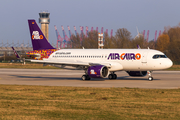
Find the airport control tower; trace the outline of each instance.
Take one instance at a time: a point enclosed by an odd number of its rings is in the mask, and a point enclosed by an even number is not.
[[[49,29],[50,18],[49,17],[50,13],[44,11],[40,13],[39,14],[40,18],[39,19],[39,23],[41,23],[41,29],[47,40],[49,41],[49,33],[48,29]]]

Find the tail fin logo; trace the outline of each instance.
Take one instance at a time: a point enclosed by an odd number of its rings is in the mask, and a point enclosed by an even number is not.
[[[32,36],[33,41],[35,39],[43,39],[43,35],[39,35],[39,32],[37,31],[33,31]]]

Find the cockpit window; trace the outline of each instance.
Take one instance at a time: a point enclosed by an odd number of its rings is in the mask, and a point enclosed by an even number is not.
[[[153,59],[163,58],[167,58],[167,56],[165,55],[157,55],[159,54],[155,55],[154,54]]]

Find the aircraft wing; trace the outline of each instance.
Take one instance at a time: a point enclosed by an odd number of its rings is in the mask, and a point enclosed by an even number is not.
[[[30,60],[28,61],[39,63],[43,63],[52,64],[65,65],[76,65],[89,66],[89,64],[85,62],[77,61],[58,61],[44,60]]]
[[[75,66],[91,66],[100,65],[104,65],[110,68],[111,66],[111,64],[109,63],[92,63],[88,62],[76,61],[61,61],[47,60],[35,60],[33,59],[34,60],[30,59],[27,60],[26,58],[27,61],[39,63],[47,64],[60,65]]]

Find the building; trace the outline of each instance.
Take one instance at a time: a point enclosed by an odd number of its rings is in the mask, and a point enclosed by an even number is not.
[[[49,17],[50,13],[44,11],[40,13],[39,14],[40,18],[39,19],[39,23],[41,23],[41,29],[47,40],[49,41],[49,28],[50,18]]]

